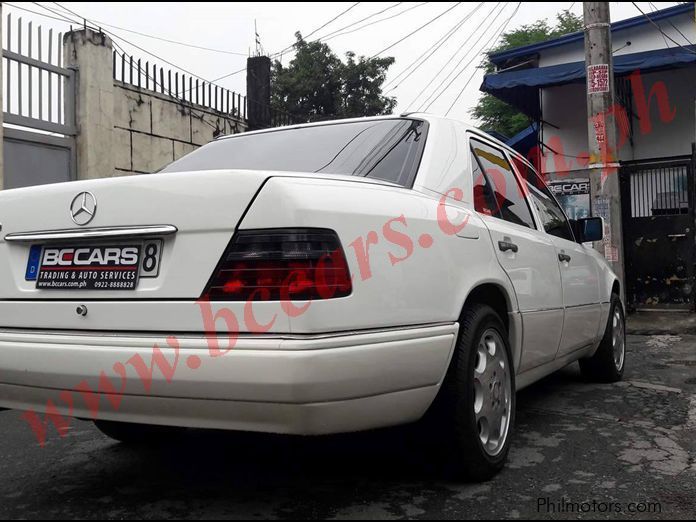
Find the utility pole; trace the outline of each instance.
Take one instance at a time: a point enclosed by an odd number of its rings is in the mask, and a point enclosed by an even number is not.
[[[593,215],[603,217],[605,222],[604,239],[602,243],[596,243],[594,247],[601,252],[609,262],[622,283],[622,294],[625,296],[621,200],[616,142],[616,132],[614,112],[614,83],[609,2],[583,2],[585,47],[585,60],[587,79],[588,148],[590,155],[589,164]]]

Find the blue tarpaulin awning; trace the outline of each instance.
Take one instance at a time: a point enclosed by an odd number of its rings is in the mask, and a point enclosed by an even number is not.
[[[584,82],[586,73],[584,60],[571,63],[490,74],[486,75],[480,89],[514,106],[529,116],[536,119],[540,119],[539,88],[572,83]],[[613,62],[615,76],[628,75],[637,70],[644,72],[681,67],[696,63],[696,46],[684,46],[615,56]]]
[[[505,143],[509,146],[527,157],[527,152],[537,145],[537,139],[538,126],[536,123],[532,123],[531,125],[519,132],[514,136],[506,140]]]

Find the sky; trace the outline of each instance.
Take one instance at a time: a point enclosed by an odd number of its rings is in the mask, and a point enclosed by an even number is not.
[[[46,18],[16,9],[14,5],[53,16],[45,7],[71,19],[83,18],[113,34],[122,47],[136,58],[164,63],[143,51],[149,52],[209,81],[245,68],[247,55],[255,51],[255,27],[259,34],[262,47],[267,54],[274,54],[292,45],[295,31],[307,35],[327,24],[307,39],[327,37],[333,32],[367,17],[375,15],[350,29],[381,20],[367,27],[325,40],[340,57],[350,50],[358,55],[373,56],[388,47],[380,56],[392,56],[396,59],[387,76],[386,94],[397,97],[396,113],[412,110],[422,110],[459,119],[475,124],[468,112],[478,101],[483,73],[478,67],[484,52],[497,41],[497,35],[504,29],[509,30],[545,18],[553,25],[556,14],[565,9],[582,16],[582,2],[521,2],[491,2],[479,3],[463,2],[359,2],[288,2],[223,2],[217,3],[155,2],[112,3],[108,2],[3,2],[3,11],[58,31],[68,31],[69,23]],[[641,14],[631,2],[610,2],[612,22]],[[410,76],[392,80],[441,38],[443,44]],[[216,82],[222,86],[245,95],[245,75],[243,71]],[[129,32],[123,29],[216,50],[204,50],[162,41]],[[676,4],[637,2],[645,13]],[[287,52],[280,58],[285,65],[292,59],[292,52]],[[442,39],[456,26],[447,39]]]

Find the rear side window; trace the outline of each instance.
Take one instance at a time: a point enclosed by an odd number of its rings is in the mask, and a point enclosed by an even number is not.
[[[477,192],[481,193],[480,202],[489,201],[484,207],[482,203],[480,212],[486,213],[512,223],[534,229],[534,222],[523,192],[515,175],[512,167],[501,150],[472,139],[470,143],[472,152],[478,164],[473,164],[480,170],[472,169],[474,177],[474,199],[476,205],[477,197]]]
[[[473,196],[475,210],[480,213],[500,218],[500,212],[496,202],[493,189],[488,179],[484,174],[473,152],[471,152],[471,160],[473,179]]]
[[[331,124],[274,130],[255,134],[241,134],[221,139],[204,146],[169,165],[162,172],[173,172],[226,169],[258,170],[340,174],[377,178],[408,187],[412,185],[421,159],[427,132],[427,123],[419,119],[389,119]]]

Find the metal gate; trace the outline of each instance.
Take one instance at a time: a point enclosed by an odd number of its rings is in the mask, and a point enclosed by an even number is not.
[[[31,21],[25,26],[20,17],[15,24],[8,14],[3,29],[7,37],[3,45],[3,116],[5,125],[3,145],[4,149],[4,188],[14,188],[76,179],[75,140],[75,71],[62,67],[62,34],[55,35],[52,29],[45,34],[40,26],[35,30]]]
[[[694,259],[694,190],[693,183],[694,163],[692,157],[684,157],[622,164],[621,177],[624,245],[627,301],[632,310],[660,309],[693,309]]]

